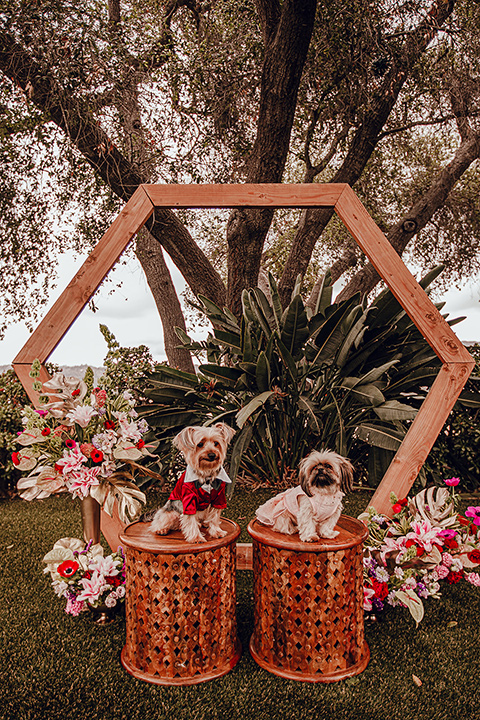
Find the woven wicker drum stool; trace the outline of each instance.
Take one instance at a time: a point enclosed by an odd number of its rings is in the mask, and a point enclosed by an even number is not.
[[[248,531],[253,540],[254,606],[254,630],[250,643],[251,655],[261,667],[281,677],[311,682],[331,682],[344,679],[359,673],[366,668],[370,655],[364,636],[363,611],[363,581],[362,542],[369,535],[365,525],[358,520],[342,515],[336,527],[340,534],[335,539],[309,543],[300,542],[297,534],[290,536],[274,532],[256,520],[249,523]]]
[[[224,675],[235,666],[241,656],[241,647],[237,637],[236,618],[236,588],[235,579],[236,561],[235,542],[240,533],[239,525],[227,519],[222,519],[221,526],[228,534],[223,539],[213,539],[201,544],[186,543],[178,530],[162,537],[149,532],[149,523],[136,522],[128,526],[120,537],[126,556],[126,643],[121,654],[121,662],[125,669],[136,678],[162,685],[187,685],[199,683]]]

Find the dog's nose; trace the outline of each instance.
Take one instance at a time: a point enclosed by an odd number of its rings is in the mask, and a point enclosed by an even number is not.
[[[217,455],[213,452],[209,452],[207,456],[208,460],[211,461],[215,460],[217,459]]]

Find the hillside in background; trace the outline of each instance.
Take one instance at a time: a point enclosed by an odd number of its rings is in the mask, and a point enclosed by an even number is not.
[[[73,366],[59,366],[61,371],[67,376],[71,376],[79,378],[83,378],[87,369],[88,365],[84,364],[83,365]],[[96,367],[90,366],[94,373],[95,382],[97,382],[104,372],[104,367]],[[0,365],[0,373],[4,373],[7,369],[11,369],[12,365]]]

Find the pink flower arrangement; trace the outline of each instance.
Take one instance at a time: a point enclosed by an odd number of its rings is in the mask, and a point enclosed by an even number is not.
[[[368,612],[377,612],[383,610],[385,604],[407,607],[417,623],[423,618],[423,599],[440,597],[441,581],[454,585],[463,579],[476,587],[480,587],[480,574],[472,571],[480,566],[480,543],[478,531],[480,524],[480,507],[468,507],[464,519],[455,512],[455,502],[454,489],[459,482],[459,478],[451,478],[444,483],[451,492],[439,489],[435,498],[433,489],[428,496],[432,506],[436,505],[437,514],[425,499],[425,490],[410,500],[392,497],[393,518],[377,514],[372,507],[360,517],[369,528],[369,536],[364,549],[364,609]]]
[[[138,420],[132,395],[127,391],[111,398],[104,389],[95,388],[90,394],[84,381],[57,373],[43,387],[50,400],[41,411],[28,407],[23,412],[24,429],[16,440],[23,448],[12,455],[12,460],[18,469],[27,473],[18,483],[19,495],[26,500],[42,499],[60,491],[69,491],[74,498],[94,497],[111,515],[116,498],[120,517],[125,523],[134,518],[146,498],[133,482],[133,470],[147,458],[152,456],[154,445],[146,443],[144,438],[149,429],[145,420]]]
[[[73,538],[63,538],[56,542],[53,548],[43,559],[47,566],[43,572],[50,573],[55,594],[66,599],[65,613],[76,616],[90,607],[94,608],[104,605],[110,608],[120,607],[124,601],[125,595],[125,563],[122,548],[118,548],[117,552],[104,557],[102,546],[89,544],[85,549],[83,541]]]

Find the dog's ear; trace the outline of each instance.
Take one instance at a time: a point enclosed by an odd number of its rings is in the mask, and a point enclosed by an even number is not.
[[[228,444],[235,434],[236,431],[232,427],[225,423],[220,422],[215,424],[214,426],[221,434]]]
[[[182,452],[191,449],[195,447],[193,440],[193,436],[196,429],[195,427],[190,426],[185,428],[176,435],[172,442],[175,447]]]
[[[300,461],[299,466],[299,483],[304,493],[309,497],[313,497],[311,490],[309,479],[309,471],[310,467],[309,456],[307,456]]]
[[[352,464],[346,458],[342,458],[342,462],[340,464],[340,488],[344,493],[348,493],[352,492],[353,486],[353,478],[354,472]]]

